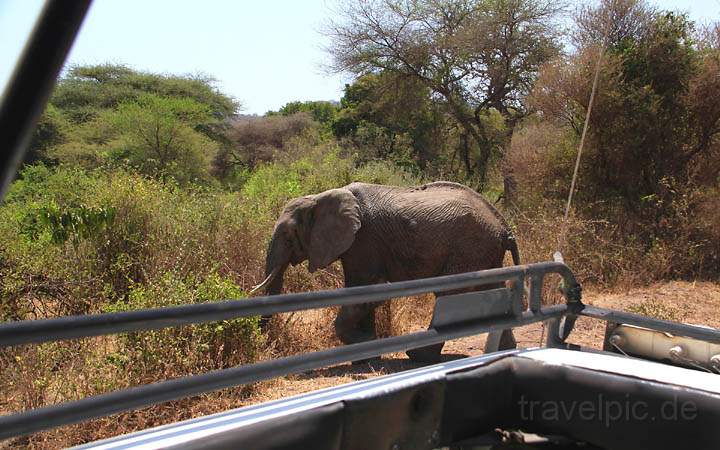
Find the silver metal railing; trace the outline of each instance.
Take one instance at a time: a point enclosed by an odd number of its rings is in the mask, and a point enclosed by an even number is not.
[[[504,283],[506,287],[438,297],[430,330],[344,346],[154,383],[0,417],[0,439],[18,436],[181,398],[281,376],[429,345],[463,337],[545,321],[548,325],[547,345],[551,347],[580,348],[565,342],[577,316],[582,315],[615,323],[627,323],[712,342],[720,342],[720,330],[675,323],[586,305],[581,302],[580,286],[567,266],[558,262],[544,262],[426,279],[325,291],[301,293],[116,313],[65,317],[43,320],[0,323],[0,347],[154,329],[230,319],[346,305],[385,301],[400,297],[462,289],[484,289]],[[541,305],[544,279],[549,273],[562,276],[561,290],[566,303],[548,306]],[[524,297],[527,301],[527,308],[523,308]]]

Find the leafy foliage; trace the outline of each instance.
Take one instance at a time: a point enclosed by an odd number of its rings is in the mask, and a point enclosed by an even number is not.
[[[169,176],[181,183],[207,179],[209,165],[217,150],[217,144],[195,130],[196,126],[210,122],[210,112],[207,107],[188,98],[168,98],[147,94],[139,97],[136,101],[123,103],[113,112],[103,116],[100,120],[106,121],[115,136],[106,145],[111,160],[124,161],[131,167],[135,167],[142,173],[155,176]]]
[[[684,17],[671,13],[635,12],[640,6],[625,9],[626,13],[642,18],[643,22],[611,43],[602,72],[601,85],[591,119],[592,145],[585,162],[582,178],[589,180],[582,193],[589,200],[611,199],[622,204],[623,208],[638,211],[645,205],[645,199],[663,197],[665,179],[671,178],[680,183],[686,176],[688,166],[698,154],[708,150],[707,145],[694,145],[703,131],[694,126],[693,109],[687,97],[699,64],[692,36],[692,24]],[[589,46],[570,59],[558,62],[541,77],[533,99],[536,106],[549,116],[566,122],[578,131],[583,119],[589,91],[591,59],[597,56],[597,47]],[[617,21],[627,28],[626,17],[618,17]]]
[[[210,163],[220,145],[196,129],[213,121],[208,107],[188,98],[160,97],[153,94],[143,94],[135,100],[119,104],[116,109],[105,110],[92,120],[78,127],[73,138],[49,150],[48,154],[61,163],[81,166],[90,169],[101,167],[126,167],[133,168],[144,174],[161,178],[168,177],[182,184],[193,182],[208,182]]]
[[[91,169],[119,165],[136,169],[142,173],[158,177],[169,177],[182,184],[192,182],[209,183],[210,163],[219,149],[228,147],[229,141],[225,134],[229,120],[234,117],[239,105],[235,100],[217,91],[211,78],[200,76],[167,76],[137,71],[121,65],[75,66],[60,80],[33,138],[29,162],[40,160],[50,164],[68,164]]]
[[[155,371],[188,373],[192,371],[220,369],[254,361],[260,342],[259,317],[249,317],[154,331],[130,333],[122,336],[121,344],[133,363],[125,368],[142,376]],[[172,273],[167,273],[147,284],[138,284],[131,286],[127,303],[112,303],[105,309],[112,312],[224,300],[242,301],[245,292],[233,281],[213,272],[200,281],[192,277],[183,279]]]
[[[61,210],[56,204],[52,203],[48,206],[42,207],[33,215],[26,216],[22,232],[31,239],[38,239],[39,235],[45,233],[49,234],[51,243],[62,244],[71,239],[75,241],[95,236],[110,225],[114,218],[114,209],[106,207],[95,208],[83,205],[71,209]]]
[[[359,156],[368,160],[377,159],[392,159],[399,165],[407,168],[411,163],[418,171],[425,168],[443,146],[445,119],[442,113],[430,99],[430,90],[415,80],[388,73],[363,75],[351,85],[345,86],[345,94],[341,100],[341,109],[332,126],[336,136],[340,138],[349,137],[361,152]]]
[[[33,134],[25,160],[25,164],[31,164],[37,162],[52,162],[48,156],[48,149],[61,144],[67,139],[67,134],[71,131],[71,127],[64,113],[59,109],[51,104],[49,104],[41,116],[39,121]]]

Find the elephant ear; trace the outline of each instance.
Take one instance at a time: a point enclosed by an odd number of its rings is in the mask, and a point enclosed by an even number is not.
[[[311,273],[330,264],[334,261],[352,245],[356,233],[361,226],[359,205],[356,198],[348,189],[340,188],[326,191],[316,196],[313,217],[313,223],[310,235],[310,243],[308,251],[309,269]]]

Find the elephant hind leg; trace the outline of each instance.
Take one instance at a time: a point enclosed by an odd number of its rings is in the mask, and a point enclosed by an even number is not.
[[[512,349],[516,348],[517,344],[512,329],[508,329],[496,332],[493,332],[488,335],[488,343],[485,348],[485,353],[501,350]],[[428,363],[435,363],[440,362],[442,349],[445,342],[440,343],[409,350],[406,353],[411,360],[415,362]],[[494,284],[434,293],[437,300],[438,297],[477,291],[489,290],[504,287],[504,283]]]
[[[501,331],[499,330],[488,333],[484,350],[484,353],[489,353],[502,350],[509,350],[517,348],[517,342],[514,336],[512,329],[506,329]]]
[[[438,363],[441,359],[441,353],[444,346],[445,342],[440,342],[442,343],[432,344],[427,346],[410,349],[405,352],[411,361],[419,363]],[[438,292],[434,293],[436,298],[445,295],[449,295],[452,293],[460,293],[467,290],[461,289],[457,292],[450,291],[446,292]]]

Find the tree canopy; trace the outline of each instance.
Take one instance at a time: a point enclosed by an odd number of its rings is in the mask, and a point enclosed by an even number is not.
[[[309,113],[312,119],[324,125],[332,123],[340,106],[336,102],[326,101],[294,101],[286,104],[277,111],[270,111],[266,114],[267,116],[278,115],[289,116],[298,113]]]
[[[136,169],[145,174],[160,177],[170,177],[181,183],[208,180],[210,162],[220,148],[229,145],[226,130],[241,104],[219,91],[210,77],[165,75],[139,71],[120,65],[76,66],[60,79],[33,137],[28,162],[40,160],[50,164],[61,163],[91,168],[122,165]]]
[[[331,41],[328,51],[332,59],[332,69],[360,75],[382,71],[411,77],[426,86],[458,123],[473,142],[478,152],[470,163],[471,149],[466,147],[464,156],[471,170],[484,182],[492,152],[501,152],[503,141],[498,142],[488,128],[493,121],[487,119],[493,110],[500,113],[511,129],[528,112],[523,103],[541,66],[559,52],[558,32],[553,24],[562,7],[553,0],[422,0],[416,1],[394,0],[359,0],[339,3],[339,18],[329,23],[326,32]]]
[[[63,111],[75,122],[82,122],[92,119],[100,110],[114,108],[124,102],[135,100],[142,95],[148,93],[170,97],[186,97],[207,106],[212,116],[219,120],[231,117],[238,112],[240,105],[238,101],[220,92],[214,85],[216,80],[206,75],[189,75],[183,76],[158,74],[135,70],[125,65],[103,64],[90,66],[76,66],[71,68],[66,75],[59,80],[50,100],[50,104]]]

